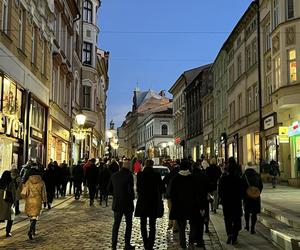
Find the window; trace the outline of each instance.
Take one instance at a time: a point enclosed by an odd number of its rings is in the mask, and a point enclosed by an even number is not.
[[[31,99],[31,126],[41,131],[44,131],[45,127],[45,116],[46,112],[45,107],[40,104],[40,103],[33,99]]]
[[[161,128],[161,134],[164,135],[168,135],[168,126],[165,124],[163,124]]]
[[[258,85],[256,84],[253,89],[254,89],[254,111],[257,111],[259,107],[259,100],[258,89]]]
[[[286,0],[286,18],[287,20],[290,19],[294,18],[294,0]]]
[[[237,112],[238,117],[236,118],[240,119],[242,116],[242,94],[239,94],[238,97],[238,112],[237,110],[238,114]]]
[[[23,8],[21,7],[20,6],[19,13],[19,25],[18,23],[19,29],[19,48],[22,50],[24,50],[24,42],[25,34],[24,29],[25,19],[24,15],[25,17],[25,12]]]
[[[251,46],[249,46],[251,45],[247,46],[246,51],[246,68],[248,69],[250,68],[252,64],[251,59]]]
[[[248,102],[248,114],[252,113],[253,111],[253,92],[251,87],[250,90],[249,88],[247,92]]]
[[[273,93],[272,89],[271,74],[270,74],[266,76],[266,80],[267,92],[266,101],[267,103],[271,103],[272,101],[272,91]]]
[[[58,85],[58,71],[57,67],[53,67],[52,78],[52,100],[57,103],[58,103],[58,95],[57,91],[59,90]]]
[[[280,56],[278,55],[274,60],[274,86],[275,84],[274,88],[275,90],[279,88],[281,85],[281,71],[280,67],[281,65]]]
[[[60,25],[60,14],[56,11],[58,10],[55,10],[55,14],[54,25],[54,32],[56,41],[59,42]]]
[[[46,39],[43,39],[42,41],[41,56],[41,73],[44,75],[46,75],[46,59],[47,47],[47,43]]]
[[[229,85],[231,86],[234,82],[234,64],[232,64],[229,68],[229,74],[228,72],[229,76],[228,75],[229,78]]]
[[[91,65],[92,63],[92,44],[90,43],[84,42],[83,45],[83,62],[84,64],[88,64]]]
[[[255,39],[252,43],[252,64],[255,64],[257,61],[257,44]]]
[[[279,19],[279,0],[273,0],[273,29],[275,29],[278,25],[280,20]]]
[[[241,53],[240,53],[237,58],[237,76],[239,77],[242,73],[242,58]]]
[[[91,87],[89,86],[83,86],[83,108],[90,109],[91,107]]]
[[[9,6],[8,1],[10,0],[3,0],[2,11],[2,28],[3,32],[7,34],[8,32],[8,19],[9,13],[8,15],[9,8],[8,8]]]
[[[268,23],[265,28],[265,44],[264,49],[265,47],[265,52],[266,52],[271,49],[271,40],[270,31],[271,33],[270,27],[270,23]]]
[[[84,1],[84,4],[83,9],[84,7],[83,13],[83,17],[84,21],[91,23],[92,23],[92,5],[91,1]]]
[[[230,124],[233,124],[235,121],[235,101],[234,101],[229,105],[230,111]]]
[[[297,70],[296,55],[296,51],[295,49],[291,49],[289,50],[288,51],[288,78],[289,83],[293,83],[293,82],[297,81],[297,73],[296,68]]]
[[[31,40],[31,50],[32,48],[31,55],[31,61],[34,65],[36,62],[36,26],[34,25],[32,25]]]

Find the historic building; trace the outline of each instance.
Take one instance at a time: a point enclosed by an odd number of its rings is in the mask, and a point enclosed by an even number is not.
[[[300,15],[300,2],[296,0],[275,1],[267,0],[260,0],[260,24],[261,34],[260,45],[261,49],[262,95],[263,136],[263,159],[269,161],[273,159],[279,162],[283,180],[288,180],[290,184],[299,186],[300,158],[300,111],[300,105],[299,58],[300,50],[299,41],[300,23],[299,19]]]
[[[166,97],[163,91],[157,93],[152,90],[145,91],[141,92],[137,87],[134,91],[132,109],[132,111],[128,112],[126,116],[124,121],[119,129],[119,142],[120,148],[126,157],[138,156],[143,159],[148,154],[154,155],[154,144],[148,148],[148,152],[146,152],[146,140],[150,139],[150,134],[146,138],[146,126],[140,126],[151,113],[155,111],[160,111],[159,109],[167,110],[171,106],[171,100]],[[172,131],[172,126],[167,120],[163,125],[167,126],[167,131]],[[154,127],[152,126],[152,137],[154,134]],[[165,109],[166,105],[168,108]]]
[[[1,111],[0,160],[0,173],[9,168],[13,162],[19,166],[31,158],[43,163],[46,161],[46,156],[47,120],[49,101],[49,91],[51,75],[51,53],[52,29],[50,20],[54,19],[53,6],[44,0],[38,1],[11,1],[1,0],[0,3],[0,74]]]
[[[185,75],[187,84],[185,89],[186,113],[186,154],[192,157],[195,162],[199,158],[204,155],[203,144],[204,143],[203,136],[203,126],[202,107],[202,103],[201,94],[205,85],[203,84],[207,79],[209,74],[209,70],[211,65],[209,64],[187,71]]]
[[[186,130],[185,126],[186,124],[185,115],[186,117],[185,108],[186,104],[185,99],[185,90],[187,82],[186,82],[188,71],[184,71],[186,72],[183,72],[170,89],[169,91],[173,96],[173,109],[174,137],[174,142],[175,158],[177,159],[181,159],[186,156],[185,152],[186,134]]]

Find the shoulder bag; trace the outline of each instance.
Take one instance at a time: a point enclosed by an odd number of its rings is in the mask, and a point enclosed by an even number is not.
[[[260,197],[260,192],[259,188],[255,186],[251,186],[249,182],[246,174],[245,173],[245,178],[248,186],[246,190],[246,195],[247,193],[248,198],[256,200],[257,199]]]

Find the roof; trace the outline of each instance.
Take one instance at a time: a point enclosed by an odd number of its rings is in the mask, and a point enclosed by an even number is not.
[[[158,100],[163,98],[162,96],[158,94],[154,91],[150,89],[148,91],[142,92],[138,92],[137,94],[137,98],[136,102],[137,106],[138,107],[147,100],[151,98],[153,98],[158,99]]]

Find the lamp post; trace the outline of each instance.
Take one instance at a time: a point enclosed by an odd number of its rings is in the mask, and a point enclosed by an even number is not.
[[[75,139],[80,140],[80,158],[83,158],[84,151],[83,148],[83,142],[85,138],[85,134],[86,132],[84,128],[84,127],[86,120],[86,116],[84,114],[80,113],[75,116],[75,120],[78,127],[77,129],[72,129],[72,133],[74,134],[75,138]]]

